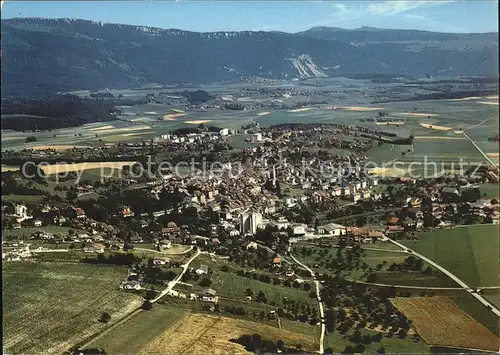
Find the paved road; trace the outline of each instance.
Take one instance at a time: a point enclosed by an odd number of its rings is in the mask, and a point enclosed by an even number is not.
[[[475,288],[472,288],[456,276],[449,271],[430,259],[420,254],[413,251],[409,252],[410,249],[398,242],[389,238],[388,239],[390,242],[398,246],[404,250],[409,254],[414,255],[419,258],[431,265],[442,272],[453,280],[480,302],[487,307],[498,317],[500,317],[500,311],[496,307],[475,291]],[[478,287],[478,289],[482,289],[485,287]]]
[[[155,298],[151,300],[151,304],[156,302],[172,290],[177,284],[188,269],[192,261],[198,257],[201,253],[201,252],[200,248],[197,248],[197,250],[194,256],[189,259],[182,267],[183,269],[181,273],[173,280],[169,282],[167,287]]]
[[[291,258],[296,263],[301,267],[309,272],[314,281],[315,285],[317,300],[319,305],[320,315],[321,327],[320,344],[320,348],[319,353],[322,354],[324,353],[324,347],[325,325],[325,321],[324,306],[321,300],[320,289],[320,284],[315,275],[312,269],[307,266],[296,259],[291,253],[291,244],[288,248],[288,253]]]
[[[491,165],[497,168],[498,170],[498,165],[489,158],[486,153],[485,154],[476,143],[464,132],[463,133],[463,134],[474,146],[488,162]]]
[[[486,119],[475,125],[463,131],[468,131],[483,124],[484,123],[493,119],[498,119],[498,117],[493,117]]]

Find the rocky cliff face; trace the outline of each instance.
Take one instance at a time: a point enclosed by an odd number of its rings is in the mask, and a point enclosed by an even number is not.
[[[254,76],[270,78],[298,78],[368,74],[456,76],[497,75],[498,50],[498,34],[447,34],[417,31],[372,29],[346,30],[327,28],[316,28],[297,34],[274,32],[228,32],[198,33],[179,30],[101,23],[81,20],[29,18],[2,20],[2,96],[34,96],[63,91],[112,87],[127,87],[151,83],[167,84],[184,83],[205,83]]]

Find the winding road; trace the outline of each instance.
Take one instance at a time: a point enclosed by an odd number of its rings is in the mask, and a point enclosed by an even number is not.
[[[390,238],[387,239],[394,244],[401,248],[409,254],[413,255],[417,257],[426,262],[443,273],[449,277],[462,287],[465,290],[471,294],[475,298],[488,308],[498,317],[500,317],[500,311],[492,304],[479,294],[476,291],[476,289],[469,286],[463,281],[446,269],[430,259],[412,250],[400,243]],[[485,287],[478,287],[477,289],[481,289]]]
[[[173,280],[169,282],[167,286],[158,296],[151,300],[151,304],[156,302],[171,291],[180,281],[187,270],[188,270],[189,266],[193,260],[197,258],[201,253],[201,251],[199,247],[198,247],[196,252],[194,256],[193,256],[183,265],[182,266],[183,269],[181,273]]]
[[[313,279],[315,285],[317,300],[319,305],[321,325],[321,331],[319,349],[319,353],[322,354],[324,353],[324,347],[325,325],[325,321],[324,306],[321,300],[320,289],[320,283],[317,279],[312,269],[307,266],[296,259],[291,253],[291,243],[288,248],[288,254],[292,260],[302,268],[308,271]]]

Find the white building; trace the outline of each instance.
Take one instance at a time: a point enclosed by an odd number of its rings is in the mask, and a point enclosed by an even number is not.
[[[245,212],[240,215],[240,234],[244,235],[248,233],[252,234],[256,233],[259,225],[262,224],[262,214],[257,212],[253,212],[249,213]]]
[[[27,218],[27,206],[23,204],[16,204],[15,207],[15,216],[19,218]]]
[[[225,129],[221,129],[219,132],[219,135],[222,136],[227,136],[229,134],[229,130],[227,128],[223,128]]]
[[[346,229],[344,226],[337,224],[334,223],[331,223],[318,227],[318,233],[321,234],[325,234],[335,236],[339,236],[345,234]]]
[[[294,225],[293,228],[293,234],[296,235],[304,235],[306,232],[306,226],[304,225]]]
[[[251,141],[255,143],[255,142],[259,142],[262,141],[262,134],[260,133],[254,133],[256,134],[252,134],[251,139]]]

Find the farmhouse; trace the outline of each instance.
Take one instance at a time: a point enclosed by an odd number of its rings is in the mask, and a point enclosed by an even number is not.
[[[207,274],[209,269],[207,265],[205,264],[201,264],[198,269],[195,270],[196,274],[200,275]]]
[[[170,260],[167,258],[155,258],[153,261],[153,265],[164,265],[168,264]]]
[[[142,288],[141,284],[137,281],[127,281],[122,284],[122,288],[125,290],[141,290]]]
[[[277,267],[281,267],[281,258],[277,256],[278,257],[274,257],[273,260],[273,266]]]
[[[93,244],[94,251],[97,253],[103,253],[105,249],[105,246],[103,244],[99,243],[94,243],[96,244]]]
[[[346,228],[343,226],[338,224],[332,223],[331,223],[318,227],[318,233],[327,235],[338,236],[345,234],[345,232]]]
[[[218,303],[218,296],[216,296],[216,291],[212,289],[208,288],[209,289],[205,289],[200,295],[201,300],[205,302]]]
[[[250,242],[250,243],[246,245],[246,249],[248,250],[249,249],[256,249],[258,248],[258,244],[255,242]]]
[[[76,218],[82,219],[86,217],[86,215],[83,209],[76,207],[78,208],[74,208],[74,211],[76,215]]]

